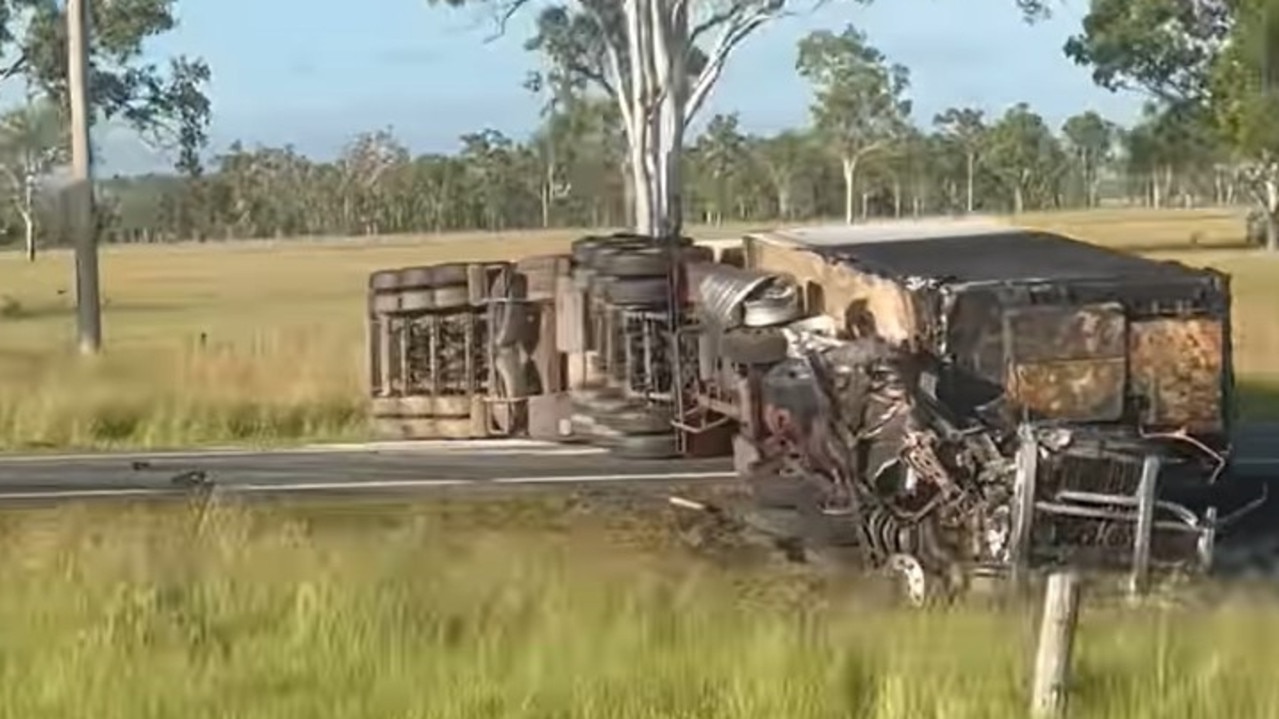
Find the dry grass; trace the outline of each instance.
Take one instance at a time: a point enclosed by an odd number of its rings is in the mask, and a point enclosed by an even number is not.
[[[561,250],[578,231],[382,238],[375,242],[335,239],[217,245],[110,248],[102,254],[107,355],[95,363],[81,363],[72,355],[71,266],[67,253],[50,253],[31,266],[14,253],[0,258],[0,446],[11,448],[132,445],[165,446],[217,443],[259,443],[360,437],[365,431],[362,406],[364,361],[363,294],[366,275],[376,269],[449,260],[509,258]],[[1065,230],[1083,238],[1129,247],[1161,248],[1188,246],[1193,236],[1202,247],[1237,244],[1243,228],[1238,216],[1220,211],[1108,211],[1025,216],[1022,223]],[[1244,381],[1279,385],[1279,374],[1270,358],[1279,356],[1279,327],[1272,308],[1279,295],[1279,260],[1234,249],[1187,253],[1188,261],[1211,263],[1235,274],[1237,293],[1237,366]],[[732,237],[745,228],[693,229],[698,237]]]
[[[968,606],[927,613],[890,608],[836,588],[787,580],[775,570],[719,572],[695,561],[598,536],[607,527],[586,517],[560,532],[493,525],[463,530],[431,507],[367,517],[225,510],[197,522],[184,511],[104,509],[0,515],[1,715],[13,717],[344,717],[635,719],[815,719],[831,717],[990,719],[1022,717],[1034,634],[1032,611]],[[1086,611],[1079,643],[1073,715],[1117,719],[1263,719],[1279,713],[1279,687],[1273,680],[1279,612],[1252,603],[1226,610]]]

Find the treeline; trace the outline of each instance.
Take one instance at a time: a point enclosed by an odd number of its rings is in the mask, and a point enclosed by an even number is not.
[[[1227,151],[1210,114],[1162,105],[1125,128],[1091,111],[1082,111],[1056,126],[1023,102],[992,116],[976,108],[951,108],[933,117],[920,117],[911,110],[909,70],[890,63],[855,27],[836,34],[825,30],[810,34],[798,47],[796,69],[815,91],[808,124],[767,137],[743,131],[737,113],[713,116],[684,151],[682,207],[685,222],[789,222],[846,216],[849,220],[975,212],[1001,213],[1107,205],[1187,206],[1247,202],[1237,152]],[[236,142],[205,168],[187,151],[177,173],[101,181],[97,197],[102,240],[108,242],[160,242],[302,236],[345,236],[548,227],[624,226],[631,223],[626,143],[615,100],[588,85],[548,77],[527,87],[548,97],[536,131],[526,138],[512,138],[488,128],[463,136],[456,153],[415,155],[387,128],[359,134],[332,162],[309,158],[291,147],[251,147]],[[60,194],[44,188],[0,209],[0,230],[14,243],[33,231],[39,244],[58,245],[66,235]],[[50,125],[47,111],[28,111],[24,126]],[[2,134],[16,149],[41,143],[16,133]],[[30,181],[12,187],[29,192]]]
[[[522,142],[488,129],[463,137],[458,153],[414,156],[388,129],[362,134],[334,162],[317,161],[289,148],[233,146],[201,177],[154,175],[105,181],[99,193],[104,241],[154,242],[324,235],[336,236],[551,227],[625,226],[628,188],[621,171],[622,141],[609,104],[600,100],[577,107],[568,128],[546,127]],[[973,109],[953,109],[860,163],[856,180],[857,212],[867,218],[964,212],[969,208],[970,159],[972,211],[997,213],[1111,204],[1185,206],[1239,201],[1231,170],[1205,146],[1201,152],[1188,152],[1178,130],[1152,120],[1126,130],[1088,111],[1055,128],[1026,105],[1018,105],[990,121]],[[692,223],[795,221],[843,216],[845,199],[840,166],[814,132],[801,128],[766,137],[743,132],[736,115],[715,116],[687,152],[685,216]],[[43,228],[57,233],[56,206]],[[19,239],[19,218],[10,219],[11,238]]]

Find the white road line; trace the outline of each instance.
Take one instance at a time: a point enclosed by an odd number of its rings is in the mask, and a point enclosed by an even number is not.
[[[351,490],[422,489],[491,484],[498,485],[526,485],[580,483],[612,483],[693,480],[731,479],[737,476],[734,472],[676,472],[671,473],[522,477],[504,477],[484,479],[459,479],[451,478],[412,480],[374,480],[364,481],[217,485],[217,491],[227,493],[279,494]],[[70,489],[64,490],[49,490],[18,492],[0,492],[0,500],[78,499],[171,496],[181,493],[182,489],[158,488]]]
[[[188,460],[248,457],[341,454],[461,454],[491,456],[530,454],[541,456],[562,456],[602,454],[607,450],[599,447],[572,447],[552,443],[503,445],[496,444],[470,445],[465,442],[447,444],[395,445],[350,445],[250,450],[246,449],[215,449],[195,451],[176,451],[121,453],[105,452],[101,453],[0,456],[0,465],[13,464],[153,460]]]

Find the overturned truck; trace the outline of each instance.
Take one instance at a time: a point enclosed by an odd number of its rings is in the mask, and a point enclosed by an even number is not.
[[[1133,256],[1049,233],[978,221],[953,220],[803,229],[755,234],[744,240],[744,268],[713,266],[701,269],[696,310],[703,332],[698,403],[736,421],[735,460],[750,489],[749,524],[804,550],[846,545],[871,566],[895,566],[918,578],[1016,574],[1033,567],[1061,564],[1130,569],[1140,582],[1154,569],[1207,569],[1218,530],[1259,503],[1232,497],[1224,485],[1233,407],[1229,278],[1219,272]],[[767,310],[794,296],[804,308],[798,319]]]

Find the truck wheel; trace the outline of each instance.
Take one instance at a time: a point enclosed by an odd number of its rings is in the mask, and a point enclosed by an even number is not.
[[[719,351],[720,356],[733,363],[741,365],[772,365],[787,358],[788,344],[787,340],[780,330],[769,328],[740,328],[726,332],[721,339]]]
[[[440,286],[430,291],[432,306],[436,309],[449,309],[470,305],[470,295],[468,287],[464,284],[453,286]]]
[[[432,283],[431,276],[432,268],[428,267],[412,267],[398,270],[399,287],[403,289],[424,289],[430,287]]]
[[[745,301],[742,305],[742,322],[746,327],[762,328],[785,324],[799,318],[802,314],[797,288],[791,285],[785,286],[774,286],[767,289],[762,297]]]
[[[436,306],[434,300],[434,291],[427,289],[415,289],[402,292],[399,295],[399,311],[414,312],[424,311],[432,309]]]
[[[582,265],[596,270],[599,265],[607,256],[621,252],[626,252],[646,248],[649,243],[626,238],[601,238],[601,242],[587,246],[582,253],[583,258]]]
[[[622,411],[631,405],[632,401],[619,391],[605,388],[606,389],[586,389],[574,393],[572,399],[574,405],[582,410],[583,415],[600,416],[613,414]]]
[[[596,269],[600,274],[626,278],[655,277],[664,277],[669,273],[671,266],[671,254],[664,248],[652,247],[629,249],[625,251],[602,253],[596,264]]]
[[[618,278],[617,279],[602,277],[596,279],[602,289],[605,301],[611,304],[623,306],[641,306],[666,304],[669,294],[669,285],[666,277]]]
[[[526,397],[528,393],[528,375],[529,365],[523,352],[516,350],[504,350],[496,359],[494,364],[496,385],[493,389],[493,394],[500,399],[513,399]],[[511,436],[521,427],[526,404],[522,402],[496,402],[491,405],[491,416],[496,427],[505,435]]]
[[[399,288],[400,284],[399,271],[395,270],[384,270],[375,272],[370,275],[368,284],[370,289],[379,290],[387,290]]]
[[[667,459],[679,457],[677,436],[673,433],[667,434],[633,435],[616,437],[609,442],[609,453],[622,458],[635,459]]]
[[[381,314],[394,313],[400,311],[400,298],[398,294],[377,294],[372,297],[372,308],[374,313]]]
[[[604,414],[596,417],[596,423],[606,427],[624,435],[644,435],[665,434],[672,431],[672,418],[671,413],[663,408],[638,408],[636,409],[625,409],[609,414]]]
[[[570,253],[573,263],[582,266],[590,265],[596,249],[610,242],[610,238],[598,236],[586,236],[572,242],[570,246]]]
[[[489,320],[494,346],[502,348],[520,345],[527,339],[530,333],[529,309],[525,303],[518,301],[495,302],[490,307]]]
[[[464,263],[449,263],[428,268],[430,285],[437,288],[458,285],[466,286],[468,282],[468,265]]]

